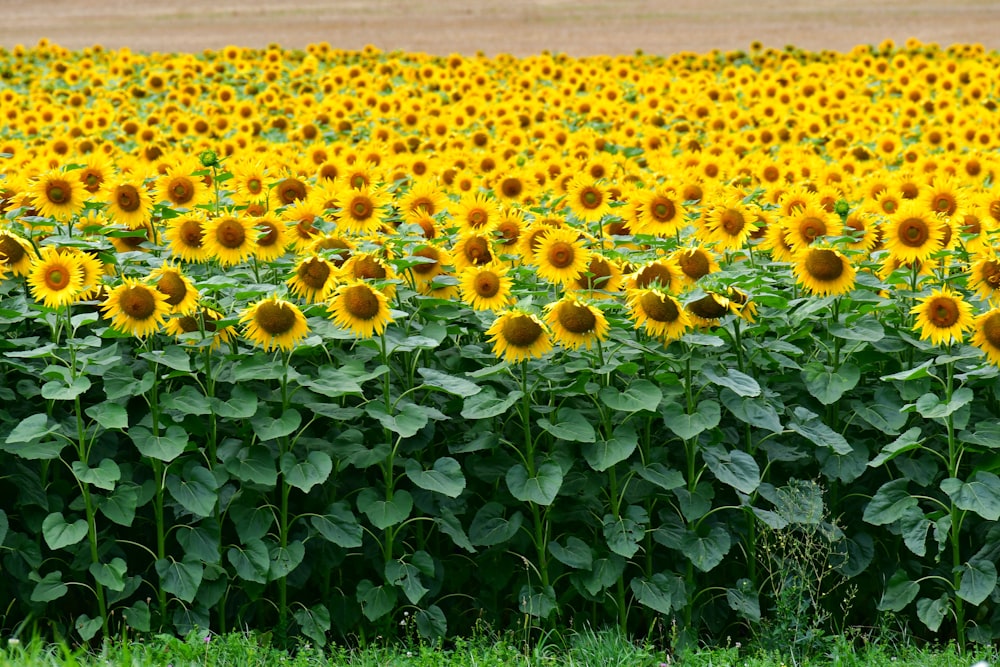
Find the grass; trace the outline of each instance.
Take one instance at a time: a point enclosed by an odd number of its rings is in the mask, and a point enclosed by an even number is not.
[[[235,633],[223,636],[190,636],[183,639],[161,635],[107,644],[99,650],[72,649],[63,644],[10,640],[0,654],[0,667],[106,667],[110,666],[153,667],[200,665],[207,667],[245,667],[258,666],[305,667],[332,665],[350,667],[542,667],[550,665],[561,667],[784,667],[968,667],[978,660],[998,665],[996,649],[985,648],[963,655],[952,645],[922,648],[911,643],[880,642],[856,646],[845,638],[832,638],[827,652],[799,660],[736,645],[724,648],[708,648],[680,656],[671,656],[663,649],[641,644],[615,631],[582,631],[564,636],[553,634],[527,648],[514,637],[483,636],[470,639],[456,639],[448,645],[372,645],[361,649],[325,648],[304,645],[291,652],[275,649],[260,635]]]

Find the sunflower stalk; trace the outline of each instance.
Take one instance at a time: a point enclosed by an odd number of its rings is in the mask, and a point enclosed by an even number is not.
[[[524,359],[521,363],[521,387],[522,395],[519,407],[520,416],[523,428],[525,452],[523,456],[528,478],[534,478],[536,474],[535,459],[535,442],[531,427],[531,419],[532,403],[530,387],[528,380],[528,361]],[[542,510],[536,501],[528,500],[532,516],[534,533],[533,538],[537,556],[537,567],[543,592],[550,584],[547,554],[547,538],[546,511]]]
[[[961,584],[962,566],[960,535],[964,513],[956,504],[952,498],[949,502],[950,526],[950,540],[954,591],[958,591]],[[948,448],[948,476],[953,479],[958,478],[963,453],[961,445],[956,438],[953,414],[949,413],[945,418],[946,433]],[[966,651],[964,600],[956,594],[954,598],[954,608],[956,627],[956,642],[961,651]],[[954,361],[950,361],[946,364],[945,393],[945,404],[951,403],[954,390]],[[951,344],[946,353],[951,354]]]

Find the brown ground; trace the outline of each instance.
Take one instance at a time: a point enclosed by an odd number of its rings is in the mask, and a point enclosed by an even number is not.
[[[648,53],[705,52],[714,49],[746,49],[754,39],[777,49],[789,44],[812,50],[827,49],[846,51],[858,44],[876,44],[888,38],[900,43],[911,37],[945,46],[957,43],[980,43],[991,49],[1000,48],[1000,3],[995,0],[577,0],[419,0],[1,0],[0,5],[0,46],[33,45],[42,37],[73,50],[99,43],[111,49],[124,46],[143,51],[197,51],[231,44],[254,47],[275,43],[291,48],[324,41],[338,48],[359,49],[369,43],[385,50],[409,50],[437,54],[486,52],[526,55],[546,49],[573,55]]]

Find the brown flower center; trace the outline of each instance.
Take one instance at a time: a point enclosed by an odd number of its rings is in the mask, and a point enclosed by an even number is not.
[[[983,338],[995,349],[1000,350],[1000,313],[995,312],[985,317],[982,322],[981,329]]]
[[[546,256],[548,263],[555,268],[562,269],[572,266],[575,259],[575,247],[570,243],[563,241],[555,241],[548,249]]]
[[[203,233],[202,224],[197,220],[193,219],[189,219],[180,224],[178,236],[184,245],[194,248],[200,248],[202,245]]]
[[[281,181],[275,188],[280,202],[284,205],[288,205],[298,200],[306,198],[306,188],[305,184],[295,178],[290,177]]]
[[[611,268],[608,262],[604,259],[600,257],[593,257],[584,273],[577,277],[576,281],[579,286],[585,289],[600,289],[607,283],[612,274]]]
[[[746,221],[741,212],[733,209],[726,209],[721,214],[719,219],[721,227],[727,235],[734,237],[738,236],[742,231],[746,225]]]
[[[573,302],[568,302],[559,306],[557,313],[557,318],[560,325],[569,332],[576,334],[584,334],[593,331],[597,323],[597,319],[591,309],[581,304]]]
[[[692,249],[679,254],[678,260],[678,264],[683,272],[692,280],[696,280],[708,274],[711,268],[709,259],[705,252],[697,249]]]
[[[216,229],[216,239],[220,245],[226,248],[233,249],[241,248],[246,241],[246,229],[236,219],[230,218],[226,218],[221,221]]]
[[[22,260],[25,255],[25,249],[16,241],[12,237],[4,235],[0,235],[0,258],[5,258],[6,263],[12,265],[17,263]]]
[[[503,195],[508,198],[516,198],[520,196],[524,190],[524,186],[520,179],[511,177],[509,177],[502,180],[500,188]]]
[[[172,306],[176,306],[182,302],[187,293],[187,287],[183,279],[179,273],[175,272],[167,272],[161,276],[156,285],[157,290],[167,295],[167,303]]]
[[[84,189],[91,193],[96,193],[100,188],[103,182],[103,176],[98,170],[85,168],[80,175],[80,179],[84,186]]]
[[[139,209],[141,205],[140,194],[135,186],[128,184],[116,186],[114,193],[114,200],[117,205],[123,212],[130,213]]]
[[[68,272],[65,267],[59,266],[55,266],[47,270],[44,276],[44,281],[47,288],[53,291],[60,291],[66,288],[70,283]]]
[[[380,302],[373,290],[366,285],[356,285],[346,288],[342,296],[342,301],[344,308],[352,317],[363,320],[369,320],[377,316],[380,311]]]
[[[473,282],[474,290],[480,297],[491,298],[495,296],[500,290],[501,284],[500,277],[492,271],[480,271],[475,278]]]
[[[940,193],[934,200],[934,210],[938,213],[942,213],[951,216],[957,209],[957,203],[954,197],[946,193]]]
[[[488,213],[482,209],[477,208],[469,211],[466,218],[470,226],[477,229],[487,224],[488,220]]]
[[[814,216],[808,216],[798,221],[798,229],[801,238],[809,244],[818,237],[825,235],[827,231],[826,225],[824,221]]]
[[[416,274],[424,275],[433,274],[439,266],[440,254],[435,248],[426,247],[413,252],[414,256],[432,260],[432,262],[422,262],[414,265],[412,269]]]
[[[349,214],[354,220],[361,221],[366,221],[372,216],[374,209],[372,201],[367,197],[360,195],[352,199],[348,207]]]
[[[604,198],[603,193],[599,190],[591,186],[586,187],[580,192],[579,199],[580,204],[585,208],[589,210],[597,209],[602,205]]]
[[[135,285],[137,286],[127,287],[122,290],[119,301],[119,308],[130,318],[134,320],[145,320],[155,315],[157,302],[152,292],[148,287],[141,285]]]
[[[656,197],[650,202],[649,209],[650,214],[654,220],[661,223],[665,223],[673,220],[677,212],[674,202],[665,197]]]
[[[499,243],[506,246],[512,245],[517,242],[520,235],[520,228],[516,222],[505,220],[500,223],[496,230],[499,237]]]
[[[253,195],[257,195],[261,193],[263,189],[263,185],[260,179],[252,177],[246,181],[246,188],[249,193]]]
[[[960,311],[955,300],[949,297],[937,297],[930,301],[925,310],[929,322],[935,327],[945,329],[949,328],[959,321]]]
[[[279,240],[279,230],[274,222],[267,220],[258,220],[255,226],[259,232],[257,240],[257,246],[264,248],[268,248],[274,245]]]
[[[300,281],[308,287],[315,290],[319,290],[324,287],[331,273],[330,266],[320,258],[311,258],[307,261],[302,263],[297,270],[297,275]]]
[[[687,309],[695,315],[703,319],[710,320],[718,319],[729,312],[726,303],[720,303],[718,299],[715,295],[709,294],[686,305]]]
[[[644,294],[640,297],[639,303],[643,311],[648,319],[658,322],[674,322],[679,318],[680,312],[672,298],[651,291]]]
[[[188,177],[178,176],[171,180],[168,185],[168,197],[173,204],[180,206],[184,205],[191,201],[194,195],[194,187],[192,182]]]
[[[530,316],[519,314],[506,319],[501,330],[503,337],[507,344],[516,347],[529,347],[537,341],[543,334],[543,329]]]
[[[813,279],[824,282],[836,281],[845,271],[843,260],[835,251],[827,249],[813,249],[808,252],[804,262],[804,267],[806,271]]]
[[[930,229],[927,223],[920,218],[908,218],[900,224],[898,235],[900,242],[907,246],[915,248],[919,248],[928,242],[930,235]]]
[[[296,322],[295,312],[289,305],[272,301],[267,301],[258,305],[254,315],[254,319],[258,327],[270,335],[275,336],[284,334],[293,329]]]
[[[492,260],[489,244],[486,238],[478,236],[474,236],[467,240],[463,247],[463,251],[465,256],[472,264],[477,265],[488,263]]]
[[[637,288],[648,288],[658,284],[660,286],[664,288],[669,288],[673,280],[674,276],[668,267],[659,263],[654,263],[644,268],[636,275],[635,284]]]
[[[55,205],[66,204],[70,200],[72,191],[71,186],[66,180],[60,179],[53,179],[46,184],[45,193],[48,200]]]

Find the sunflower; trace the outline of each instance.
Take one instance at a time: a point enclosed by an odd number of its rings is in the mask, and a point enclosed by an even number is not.
[[[670,261],[680,269],[685,283],[693,284],[703,277],[720,270],[719,265],[713,253],[709,250],[700,246],[695,246],[688,248],[679,248],[670,255]]]
[[[298,252],[303,252],[313,243],[316,237],[322,233],[321,226],[324,221],[324,206],[310,199],[296,202],[284,208],[280,216],[283,223],[290,227],[291,247]]]
[[[114,221],[131,229],[139,229],[149,224],[152,214],[152,199],[146,188],[143,178],[137,175],[121,174],[106,182],[101,191],[101,195],[107,204],[107,215]]]
[[[459,274],[460,288],[462,300],[476,310],[491,310],[496,311],[508,306],[512,300],[511,292],[513,283],[512,279],[508,276],[508,267],[495,262],[484,265],[467,267]]]
[[[715,204],[703,211],[704,221],[698,232],[698,236],[706,242],[714,243],[722,250],[736,250],[742,248],[754,230],[754,223],[755,217],[751,209],[736,195],[724,196]]]
[[[54,308],[73,303],[83,290],[83,271],[76,257],[71,253],[62,253],[52,245],[41,248],[39,257],[32,262],[27,281],[33,297],[47,307]]]
[[[405,222],[413,222],[424,216],[432,217],[446,210],[449,201],[446,195],[436,183],[426,178],[415,182],[399,199],[398,206]]]
[[[957,180],[950,176],[937,176],[926,186],[921,191],[917,199],[925,210],[947,217],[953,216],[965,202],[963,198],[963,192],[960,188]]]
[[[551,337],[544,323],[535,315],[519,309],[512,309],[500,314],[486,332],[493,344],[494,355],[510,363],[515,363],[541,357],[548,353],[553,347]]]
[[[200,334],[200,340],[210,339],[210,349],[214,350],[227,343],[235,336],[233,327],[219,327],[217,323],[224,317],[221,312],[208,308],[202,308],[197,312],[187,315],[176,315],[168,320],[164,329],[167,334],[183,339],[195,338],[194,334]]]
[[[488,236],[477,234],[467,234],[458,236],[452,249],[452,255],[456,268],[460,270],[470,266],[477,266],[491,263],[494,259],[492,239]]]
[[[357,338],[368,338],[382,334],[393,319],[388,306],[388,299],[385,293],[361,280],[352,280],[338,287],[329,302],[328,309],[333,322],[342,328],[351,331]]]
[[[200,163],[193,164],[189,161],[184,161],[167,169],[166,173],[156,179],[155,191],[155,197],[158,202],[169,202],[173,207],[190,210],[207,203],[211,200],[212,192],[203,179],[191,174],[200,170]]]
[[[586,271],[590,263],[591,251],[585,247],[578,231],[570,228],[552,230],[542,238],[533,258],[538,276],[552,283],[566,285],[576,281],[579,276]]]
[[[566,194],[566,202],[574,216],[582,222],[598,222],[611,211],[611,194],[599,179],[595,179],[584,172],[573,177],[567,185]]]
[[[30,270],[32,263],[33,248],[28,240],[7,230],[0,229],[0,263],[15,276],[26,276]]]
[[[982,350],[986,355],[989,362],[996,366],[1000,366],[1000,309],[996,308],[976,316],[974,323],[974,329],[971,339],[971,343]]]
[[[991,303],[1000,303],[1000,260],[994,251],[979,254],[969,267],[969,288],[975,291],[979,297]]]
[[[280,207],[290,205],[297,201],[305,199],[308,195],[309,189],[308,185],[296,176],[292,175],[288,175],[273,184],[272,191],[276,199],[275,204]]]
[[[554,340],[564,347],[572,349],[583,347],[589,350],[594,343],[605,340],[610,330],[610,326],[603,312],[596,307],[583,301],[572,295],[566,295],[561,299],[546,306],[545,321],[551,329]]]
[[[252,257],[256,248],[255,237],[254,220],[231,213],[224,213],[218,216],[210,218],[205,225],[202,240],[208,255],[218,261],[220,265],[224,267],[236,265]]]
[[[173,256],[185,262],[199,262],[206,261],[210,256],[209,252],[204,243],[204,235],[207,217],[203,211],[192,211],[168,220],[165,235],[168,242]]]
[[[822,296],[846,294],[854,288],[856,271],[847,258],[835,249],[811,246],[804,248],[797,253],[793,271],[798,283],[803,286],[812,294]]]
[[[286,225],[281,221],[275,220],[273,216],[266,214],[252,219],[252,223],[256,231],[254,255],[262,262],[271,262],[283,256],[286,252],[288,234]]]
[[[507,207],[501,211],[500,217],[494,230],[494,237],[501,248],[509,248],[513,253],[516,249],[521,235],[525,226],[524,214],[519,208]]]
[[[672,187],[661,187],[654,190],[637,192],[637,213],[634,227],[632,231],[639,234],[648,234],[663,237],[673,236],[682,231],[686,223],[685,218],[686,209],[679,193]]]
[[[680,338],[692,324],[690,316],[676,299],[658,288],[636,288],[626,291],[626,302],[636,328],[644,327],[649,335],[667,341]]]
[[[430,281],[445,271],[444,267],[451,265],[450,255],[445,249],[432,245],[421,245],[410,252],[413,258],[418,259],[409,269],[412,274],[414,283],[421,283]]]
[[[243,334],[246,339],[268,351],[273,349],[290,350],[309,333],[309,328],[305,317],[296,305],[274,296],[253,303],[243,310],[238,321],[244,325]]]
[[[192,313],[198,306],[199,295],[198,291],[191,282],[178,267],[170,264],[165,264],[150,272],[147,280],[160,292],[167,296],[167,303],[172,314],[186,315]]]
[[[110,158],[102,152],[92,152],[83,160],[81,168],[77,171],[77,176],[84,190],[90,194],[95,194],[99,192],[103,185],[114,174],[114,167]]]
[[[314,237],[310,245],[306,248],[306,252],[321,254],[334,264],[338,269],[342,268],[344,264],[350,257],[355,248],[355,244],[345,237],[337,234],[329,233],[331,234],[320,234]]]
[[[232,166],[232,178],[231,183],[235,189],[234,198],[240,203],[244,204],[254,201],[259,201],[267,197],[267,191],[266,187],[267,177],[265,163],[259,159],[251,158],[238,161]]]
[[[100,306],[106,317],[111,319],[111,328],[141,338],[154,333],[165,324],[165,319],[170,309],[166,294],[135,279],[125,278],[121,284],[111,289],[106,299]]]
[[[707,292],[706,294],[685,304],[685,309],[692,319],[692,326],[710,327],[715,326],[722,317],[733,311],[730,299],[720,294],[713,292]]]
[[[452,219],[459,224],[459,234],[474,234],[487,235],[492,234],[499,223],[501,214],[501,207],[497,202],[482,192],[465,194],[455,207]]]
[[[329,297],[336,285],[336,266],[320,255],[313,254],[301,258],[296,265],[291,276],[286,282],[293,294],[302,298],[309,304],[323,302]]]
[[[881,241],[881,232],[877,220],[872,212],[864,208],[853,209],[848,213],[843,223],[845,235],[852,239],[843,246],[849,249],[862,251],[866,253],[874,249]]]
[[[919,332],[921,341],[928,339],[935,344],[946,344],[963,339],[965,332],[972,329],[975,323],[972,314],[972,307],[957,293],[946,286],[938,290],[933,290],[929,296],[920,299],[910,312],[916,316],[914,330]]]
[[[678,265],[670,258],[663,258],[657,260],[653,260],[636,267],[626,280],[626,289],[636,289],[657,288],[670,293],[677,293],[686,282],[685,275]]]
[[[573,290],[590,292],[590,296],[598,296],[598,292],[610,293],[619,291],[623,278],[621,269],[615,261],[604,257],[597,253],[592,253],[588,266],[568,287]]]
[[[340,211],[337,217],[337,223],[338,227],[350,232],[363,233],[374,233],[381,229],[386,220],[384,210],[389,201],[387,194],[383,190],[376,188],[345,188],[340,191],[337,200]]]
[[[757,308],[756,304],[746,292],[734,287],[727,287],[727,293],[731,310],[743,320],[749,322],[754,322],[757,312]]]
[[[793,210],[792,214],[785,218],[784,223],[787,243],[795,252],[826,236],[839,236],[843,233],[841,218],[834,213],[828,212],[821,206],[808,204],[802,207],[797,207]]]
[[[79,265],[82,277],[81,290],[76,299],[78,301],[84,301],[96,298],[100,294],[102,287],[102,277],[105,273],[105,266],[95,254],[76,248],[67,247],[59,249],[61,253],[73,256]]]
[[[61,221],[69,220],[83,209],[85,202],[85,191],[78,178],[72,177],[59,170],[50,170],[40,175],[33,180],[28,190],[29,199],[33,208],[40,216]]]
[[[942,247],[942,229],[936,216],[928,212],[919,203],[908,201],[905,205],[901,206],[896,213],[889,218],[883,226],[884,244],[891,257],[902,263],[927,260]]]

